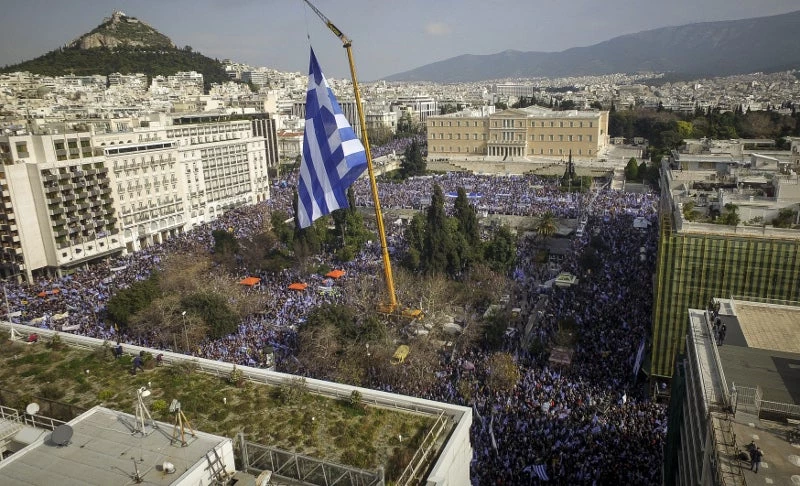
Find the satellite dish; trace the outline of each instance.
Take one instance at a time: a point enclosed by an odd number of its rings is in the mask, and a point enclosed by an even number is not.
[[[141,392],[141,397],[144,398],[148,397],[151,395],[151,391],[149,390],[145,390]]]
[[[32,402],[26,406],[26,413],[30,415],[35,415],[40,411],[40,407],[38,403],[34,402]]]
[[[175,472],[175,465],[170,462],[166,461],[162,464],[162,471],[168,474],[171,474]]]
[[[71,439],[73,435],[73,430],[71,426],[66,424],[64,424],[55,428],[51,434],[51,438],[52,442],[59,446],[64,446],[69,444]]]

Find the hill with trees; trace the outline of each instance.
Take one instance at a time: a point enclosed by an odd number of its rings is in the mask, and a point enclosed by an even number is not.
[[[142,21],[120,12],[116,12],[99,26],[68,44],[36,58],[0,69],[3,73],[24,71],[47,76],[108,74],[117,73],[125,74],[144,73],[150,78],[159,75],[172,75],[181,71],[195,71],[203,74],[206,89],[213,83],[221,83],[229,80],[221,62],[196,52],[189,46],[178,49],[170,39]]]

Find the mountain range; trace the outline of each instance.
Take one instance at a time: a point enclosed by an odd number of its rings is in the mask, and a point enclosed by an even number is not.
[[[652,72],[669,73],[689,78],[730,75],[757,72],[774,72],[800,68],[800,11],[778,15],[740,20],[697,23],[674,27],[667,27],[620,36],[591,46],[571,48],[560,52],[524,52],[512,50],[486,55],[463,55],[429,64],[384,78],[390,81],[464,82],[506,78],[558,77],[620,73]]]

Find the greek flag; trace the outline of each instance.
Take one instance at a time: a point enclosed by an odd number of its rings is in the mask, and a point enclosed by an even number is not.
[[[645,338],[643,337],[641,341],[640,345],[637,351],[633,368],[633,374],[634,378],[637,376],[642,362],[645,346]]]
[[[346,190],[363,172],[367,167],[366,152],[343,114],[322,72],[312,49],[310,58],[309,81],[306,102],[306,118],[298,197],[297,219],[301,228],[307,228],[317,219],[337,209],[348,207]]]
[[[550,481],[546,471],[546,465],[542,464],[538,465],[530,465],[523,469],[523,472],[527,472],[531,477],[536,476],[543,481]]]

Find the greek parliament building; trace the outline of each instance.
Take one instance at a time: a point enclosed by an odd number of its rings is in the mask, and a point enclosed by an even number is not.
[[[265,114],[245,118],[222,115],[208,115],[171,117],[158,113],[147,119],[108,119],[86,120],[70,128],[63,123],[31,133],[26,129],[0,136],[0,187],[3,196],[0,214],[0,246],[3,276],[19,275],[29,281],[36,275],[68,271],[86,262],[120,253],[133,252],[215,219],[229,208],[256,203],[269,198],[268,168],[278,162],[274,120]]]
[[[483,107],[440,116],[429,116],[426,121],[429,158],[466,158],[476,156],[504,159],[551,158],[564,158],[571,152],[573,157],[580,159],[593,159],[608,146],[608,111],[555,111],[538,107],[531,107],[494,112]]]
[[[768,299],[780,301],[800,301],[800,230],[796,229],[800,199],[800,180],[789,162],[784,163],[777,158],[750,154],[749,158],[724,154],[688,154],[674,152],[661,168],[660,232],[657,257],[654,294],[652,352],[649,369],[654,380],[663,383],[673,375],[676,355],[684,352],[687,327],[687,309],[705,307],[712,297],[729,298],[734,295],[755,299]],[[737,215],[725,224],[714,224],[724,219],[730,213]]]

